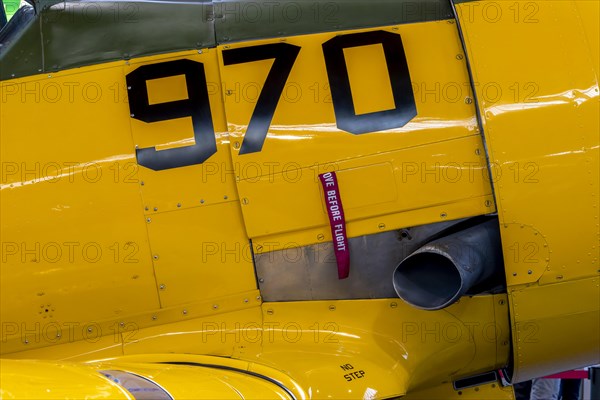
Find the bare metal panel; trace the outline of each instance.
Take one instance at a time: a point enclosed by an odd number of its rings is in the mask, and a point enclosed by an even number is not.
[[[265,301],[289,301],[343,299],[396,298],[392,277],[395,269],[401,261],[440,232],[463,220],[456,220],[358,237],[349,239],[349,244],[351,261],[350,268],[350,275],[347,279],[339,280],[337,274],[337,266],[331,242],[258,254],[254,257],[261,295]]]

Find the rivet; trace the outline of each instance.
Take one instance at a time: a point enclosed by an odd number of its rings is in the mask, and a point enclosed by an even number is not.
[[[383,223],[379,223],[378,226],[379,229],[381,230],[385,229],[386,225]]]
[[[201,199],[200,202],[202,204],[204,204],[205,201],[203,200],[205,199]]]
[[[141,181],[140,184],[142,186],[146,185],[145,184],[144,181]]]
[[[148,211],[149,209],[150,208],[146,206],[145,209],[145,211]]]
[[[259,283],[264,283],[264,279],[262,278],[260,278],[259,281]]]
[[[475,154],[478,155],[482,154],[481,153],[481,151],[479,148],[475,150]]]
[[[397,308],[398,305],[397,302],[394,302],[390,303],[390,308]]]
[[[122,328],[123,326],[124,328],[125,324],[124,322],[120,322],[119,324]]]
[[[56,338],[61,338],[61,334],[59,333],[57,333],[56,336]]]
[[[468,104],[472,104],[473,100],[472,98],[468,97],[465,98],[465,103]]]
[[[160,284],[159,289],[161,290],[165,290],[166,286],[165,284]]]
[[[180,208],[181,207],[181,203],[177,203],[177,207]]]
[[[215,304],[211,307],[216,310],[217,308],[218,310],[219,305],[217,304]]]
[[[505,303],[505,301],[504,300],[500,300],[499,303],[500,305],[504,305]]]
[[[185,308],[182,312],[183,315],[187,315],[188,312]]]
[[[132,117],[134,117],[136,116],[132,113],[131,112],[130,117],[134,118]]]
[[[464,58],[462,54],[457,54],[456,57],[457,60],[462,60]]]
[[[152,320],[157,320],[157,316],[156,315],[152,315]]]
[[[487,200],[486,199],[485,204],[486,207],[490,207],[492,204],[493,203],[489,200]]]
[[[268,315],[272,315],[274,314],[274,310],[270,309],[268,309],[267,312]]]
[[[532,274],[532,270],[528,270],[528,274],[532,275],[530,274]]]
[[[447,217],[447,213],[443,212],[440,214],[441,219],[442,218],[446,218]]]
[[[261,296],[256,296],[256,300],[259,301],[261,300]]]
[[[24,341],[24,344],[28,344],[29,342],[26,338]]]
[[[159,258],[159,255],[157,254],[156,254],[152,257],[156,260],[160,259]]]
[[[323,234],[319,234],[318,233],[317,238],[319,241],[324,240],[324,236]]]
[[[517,276],[517,272],[513,272],[512,274],[513,276]]]
[[[151,222],[151,218],[147,218],[146,220],[148,224],[149,223]]]
[[[240,148],[240,144],[237,140],[235,143],[234,141],[234,149],[238,149]]]
[[[88,327],[87,332],[91,332],[90,333],[93,331],[92,327]]]
[[[158,211],[158,207],[154,207],[153,209],[154,211]]]
[[[248,303],[249,301],[247,298],[243,300],[244,303]]]
[[[227,200],[228,198],[228,196],[226,195],[224,195],[224,200]]]
[[[243,198],[242,200],[242,204],[245,205],[249,204],[249,200],[247,198]]]
[[[334,311],[336,310],[336,306],[334,305],[330,305],[329,308],[330,311]]]
[[[198,50],[198,54],[202,54],[204,52],[202,50]]]

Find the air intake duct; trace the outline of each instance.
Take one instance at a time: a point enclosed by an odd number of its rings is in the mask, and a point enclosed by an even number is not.
[[[420,309],[431,310],[442,309],[454,303],[463,295],[482,293],[500,287],[504,281],[502,249],[497,218],[493,217],[482,222],[479,218],[476,223],[453,232],[429,242],[403,260],[396,268],[393,275],[393,285],[398,296],[408,303]]]

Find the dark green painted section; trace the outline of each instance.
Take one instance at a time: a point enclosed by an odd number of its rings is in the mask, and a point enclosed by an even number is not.
[[[370,27],[440,20],[453,18],[449,0],[338,0],[334,1],[298,0],[291,1],[255,0],[251,1],[225,0],[214,2],[217,39],[219,43],[233,42],[254,39],[295,35]]]
[[[481,1],[479,0],[452,0],[454,4],[458,4],[470,2]]]
[[[111,61],[184,50],[214,47],[218,44],[247,40],[389,25],[441,20],[453,18],[449,0],[342,0],[332,1],[304,0],[202,1],[198,0],[124,1],[81,0],[77,1],[37,0],[35,4],[36,14],[30,6],[25,12],[19,11],[0,33],[0,80],[8,79]],[[28,18],[17,18],[20,14]]]
[[[214,27],[211,17],[213,8],[210,3],[193,2],[175,5],[165,2],[69,2],[64,9],[62,4],[56,5],[42,13],[42,27],[44,39],[45,66],[47,70],[58,70],[112,60],[125,59],[169,52],[176,50],[212,47],[216,46]]]
[[[18,10],[0,33],[0,80],[10,79],[15,77],[31,75],[43,72],[42,52],[41,41],[40,25],[35,16],[33,7],[28,6]]]

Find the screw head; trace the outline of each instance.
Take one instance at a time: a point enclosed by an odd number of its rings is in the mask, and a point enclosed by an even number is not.
[[[274,314],[274,310],[272,309],[268,309],[267,312],[268,315],[272,315]]]
[[[334,311],[336,310],[336,306],[334,305],[330,305],[329,307],[329,311]]]
[[[469,97],[466,97],[465,99],[465,103],[467,104],[471,104],[473,103],[473,99]]]
[[[166,289],[166,285],[164,284],[160,284],[159,287],[160,290],[164,290]]]
[[[461,54],[457,54],[456,57],[457,60],[461,60],[465,57]]]
[[[317,237],[318,240],[320,241],[324,240],[324,235],[322,234],[318,234]]]

